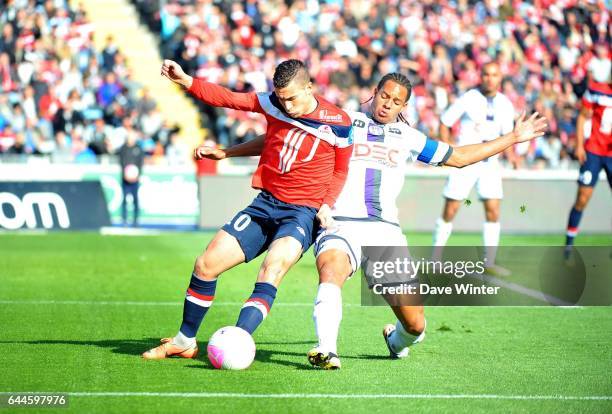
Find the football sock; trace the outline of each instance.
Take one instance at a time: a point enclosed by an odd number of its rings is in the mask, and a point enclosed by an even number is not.
[[[433,245],[434,247],[432,257],[432,261],[438,261],[442,258],[442,254],[443,248],[446,244],[452,232],[452,228],[453,226],[452,222],[445,222],[442,218],[438,218],[435,224],[435,228],[433,236]]]
[[[182,348],[189,348],[195,345],[196,341],[195,337],[190,338],[185,336],[182,332],[179,331],[175,337],[173,339],[172,343]]]
[[[565,246],[571,246],[574,244],[574,240],[577,235],[578,231],[579,223],[580,223],[583,212],[578,210],[574,206],[571,210],[568,221]]]
[[[485,257],[487,260],[485,266],[493,266],[495,263],[497,248],[499,244],[500,234],[500,229],[501,227],[499,222],[485,222],[483,225],[483,241],[485,252]]]
[[[183,320],[179,332],[183,334],[185,338],[195,338],[196,334],[205,315],[213,301],[216,288],[217,280],[207,281],[200,279],[193,273],[186,294],[183,311]],[[175,338],[175,340],[181,340],[181,338]]]
[[[423,330],[420,334],[416,335],[410,333],[406,331],[399,320],[396,323],[396,329],[393,334],[389,338],[389,342],[393,349],[397,352],[399,352],[406,347],[419,343],[423,341],[425,337],[426,325],[426,321],[425,321]]]
[[[316,334],[319,342],[319,348],[325,351],[330,352],[337,353],[337,342],[338,332],[342,316],[342,303],[341,288],[333,283],[321,283],[318,288],[314,309],[313,316]]]
[[[267,316],[273,304],[277,292],[277,288],[271,284],[264,282],[256,282],[253,292],[242,308],[237,321],[236,326],[245,330],[250,334],[252,334]]]
[[[438,218],[436,221],[434,234],[433,241],[434,246],[445,246],[452,232],[453,222],[445,222],[442,218]]]

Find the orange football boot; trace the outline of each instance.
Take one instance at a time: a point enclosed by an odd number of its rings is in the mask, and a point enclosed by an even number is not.
[[[142,358],[152,360],[164,359],[172,356],[176,356],[184,358],[196,358],[199,350],[196,342],[194,346],[187,348],[183,348],[173,344],[173,338],[161,338],[161,345],[151,349],[143,353]]]

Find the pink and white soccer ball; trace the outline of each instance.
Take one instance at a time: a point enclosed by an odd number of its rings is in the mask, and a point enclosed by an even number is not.
[[[213,366],[218,369],[239,370],[248,368],[254,360],[256,349],[254,341],[251,335],[243,329],[235,326],[228,326],[219,329],[212,335],[208,343],[207,349],[208,357]]]

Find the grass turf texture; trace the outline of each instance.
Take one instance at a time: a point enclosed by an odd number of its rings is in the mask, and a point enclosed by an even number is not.
[[[286,276],[270,316],[254,335],[257,346],[256,362],[246,371],[237,372],[213,370],[205,355],[206,341],[218,327],[234,324],[242,302],[249,296],[261,260],[232,269],[220,279],[215,300],[198,335],[202,354],[195,360],[143,361],[139,353],[157,344],[160,337],[174,335],[180,324],[184,294],[194,259],[212,235],[201,233],[174,233],[144,237],[104,236],[93,233],[56,233],[45,235],[0,234],[0,319],[2,352],[0,356],[0,391],[90,392],[211,393],[257,394],[261,397],[149,396],[71,395],[68,412],[167,412],[212,410],[216,412],[374,412],[378,411],[453,412],[612,412],[612,308],[594,307],[577,309],[547,308],[433,307],[426,310],[428,329],[426,341],[414,348],[409,359],[390,361],[381,334],[382,324],[394,321],[390,308],[345,306],[338,347],[344,367],[339,371],[316,371],[309,366],[305,354],[315,342],[311,304],[316,292],[316,272],[311,251]],[[559,236],[504,236],[503,245],[560,245],[564,241]],[[602,400],[547,400],[484,398],[482,394],[505,396],[608,396]],[[359,303],[359,280],[351,280],[343,291],[345,304]],[[576,241],[582,245],[610,245],[610,237],[581,235]],[[480,244],[480,235],[452,235],[451,244]],[[408,234],[412,245],[429,243],[430,234]],[[333,394],[350,398],[306,398],[298,394]],[[444,395],[466,395],[471,397],[446,399]],[[417,398],[403,398],[398,395],[424,394]],[[61,303],[34,303],[30,301],[65,301]],[[292,394],[282,397],[262,397],[271,394]],[[365,398],[371,394],[397,396]],[[124,302],[155,302],[147,304],[129,304]]]

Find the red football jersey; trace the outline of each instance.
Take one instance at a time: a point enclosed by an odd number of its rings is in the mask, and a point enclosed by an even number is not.
[[[344,185],[348,171],[348,167],[352,150],[352,134],[350,117],[343,111],[320,96],[316,96],[318,106],[312,113],[300,118],[291,118],[286,114],[274,93],[237,93],[220,86],[195,78],[188,93],[210,105],[261,113],[265,116],[268,124],[262,152],[258,167],[252,178],[252,186],[269,192],[281,201],[317,208],[324,204],[333,206]]]
[[[593,111],[592,120],[592,126],[590,138],[585,143],[585,150],[597,155],[610,157],[612,154],[612,84],[608,83],[600,83],[592,82],[589,86],[582,99],[583,106]]]

